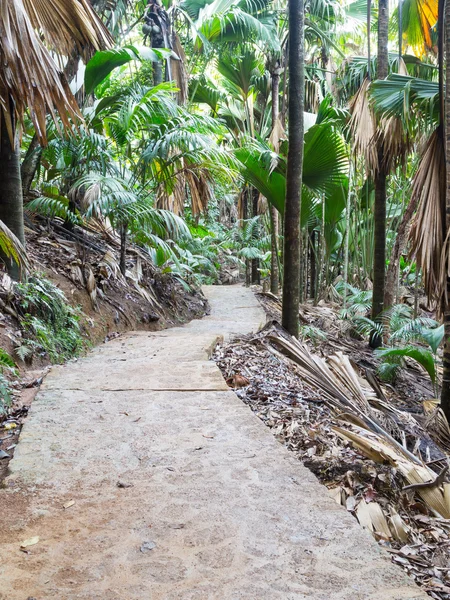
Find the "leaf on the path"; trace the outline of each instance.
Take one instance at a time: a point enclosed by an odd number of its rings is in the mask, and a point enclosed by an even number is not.
[[[62,505],[64,509],[68,509],[69,508],[75,504],[75,501],[73,500],[69,501]]]
[[[215,436],[212,435],[202,434],[203,437],[209,439],[214,439]]]
[[[8,453],[3,450],[0,449],[0,459],[8,458],[11,456]]]
[[[156,547],[156,543],[152,541],[146,541],[141,545],[140,550],[142,553],[146,553],[152,550]]]
[[[7,423],[4,425],[4,429],[7,430],[11,430],[17,428],[17,424],[15,423]]]
[[[116,486],[119,488],[128,488],[133,487],[133,484],[131,483],[124,482],[119,480],[118,482],[117,480]]]
[[[239,374],[235,374],[230,377],[226,380],[227,385],[232,388],[237,389],[245,387],[251,384],[250,383],[250,382],[246,377]]]
[[[39,542],[39,536],[35,536],[24,541],[20,546],[21,549],[23,549],[36,544]]]

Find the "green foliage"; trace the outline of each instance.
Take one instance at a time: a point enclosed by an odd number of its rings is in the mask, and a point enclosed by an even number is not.
[[[303,341],[308,340],[314,344],[316,344],[322,341],[326,341],[327,337],[325,333],[317,327],[309,325],[305,325],[300,327],[299,334],[299,338]]]
[[[391,348],[377,349],[375,352],[376,356],[384,361],[390,362],[391,359],[406,358],[412,359],[421,365],[425,369],[434,385],[436,384],[437,376],[433,354],[428,350],[414,346],[409,346],[402,348]]]
[[[16,285],[17,299],[16,304],[21,316],[20,321],[26,340],[24,344],[26,351],[22,346],[15,352],[24,359],[31,352],[47,355],[52,362],[61,362],[77,356],[83,348],[83,342],[79,322],[79,315],[67,302],[63,292],[43,276],[33,276],[25,283]]]
[[[11,388],[10,383],[4,372],[14,375],[17,375],[17,365],[13,359],[4,349],[0,348],[0,416],[6,413],[7,409],[11,404]]]
[[[5,370],[16,374],[16,370],[17,366],[14,360],[4,349],[0,348],[0,371],[4,371]]]
[[[415,108],[419,107],[428,125],[432,127],[436,126],[439,120],[439,88],[437,82],[410,77],[405,75],[392,74],[385,80],[375,82],[370,86],[370,91],[376,111],[388,117],[395,116],[402,118],[406,125],[411,119],[416,118],[417,114]]]
[[[12,259],[19,267],[23,272],[29,270],[29,264],[27,255],[25,249],[20,241],[8,227],[0,219],[0,249],[5,256]]]
[[[119,49],[113,49],[96,52],[93,57],[86,66],[84,81],[86,94],[92,93],[97,86],[115,69],[133,60],[148,60],[153,62],[157,62],[163,59],[175,55],[170,50],[164,49],[149,48],[144,46],[138,47],[129,45]]]
[[[6,414],[8,408],[11,404],[12,399],[11,396],[11,389],[10,384],[8,380],[4,375],[0,373],[0,416]]]

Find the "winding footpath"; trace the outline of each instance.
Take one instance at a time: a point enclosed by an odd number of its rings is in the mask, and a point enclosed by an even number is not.
[[[204,288],[211,305],[211,315],[182,327],[154,333],[133,332],[106,343],[79,361],[51,369],[35,401],[23,430],[5,489],[0,490],[0,600],[95,600],[410,600],[427,598],[347,512],[330,498],[325,487],[287,451],[226,385],[217,366],[207,358],[219,337],[258,330],[265,317],[251,291],[239,286]],[[40,541],[20,551],[21,543],[38,536]]]

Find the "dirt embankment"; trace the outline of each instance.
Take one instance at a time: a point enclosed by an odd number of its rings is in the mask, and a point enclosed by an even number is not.
[[[64,233],[39,227],[37,231],[27,231],[27,249],[35,273],[46,278],[63,291],[68,303],[78,311],[82,337],[86,352],[90,348],[131,330],[145,330],[154,331],[178,325],[203,316],[207,312],[208,304],[200,290],[181,282],[170,273],[163,273],[152,265],[147,256],[137,248],[130,248],[127,254],[127,276],[123,277],[118,266],[118,249],[114,241],[98,234],[85,234],[82,245],[75,239],[67,239]],[[18,367],[16,373],[4,373],[10,381],[12,403],[7,414],[0,414],[0,482],[6,474],[8,462],[12,458],[23,420],[43,378],[52,362],[44,352],[35,352],[24,360],[19,359],[16,349],[20,346],[24,333],[19,320],[13,314],[20,314],[10,282],[0,271],[0,304],[5,308],[0,310],[0,348],[13,357]]]

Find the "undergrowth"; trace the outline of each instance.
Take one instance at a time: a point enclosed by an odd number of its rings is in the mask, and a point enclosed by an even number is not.
[[[43,356],[47,356],[54,363],[59,363],[74,357],[82,351],[84,344],[79,322],[79,312],[69,305],[63,292],[46,278],[37,275],[29,278],[26,283],[17,284],[15,290],[17,297],[16,304],[20,317],[20,323],[23,333],[24,340],[16,350],[17,355],[21,360],[26,360],[37,354]]]

